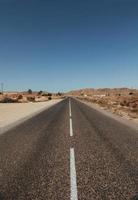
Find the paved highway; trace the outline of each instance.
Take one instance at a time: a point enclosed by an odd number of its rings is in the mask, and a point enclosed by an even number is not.
[[[0,200],[123,200],[138,199],[137,195],[138,187],[138,142],[138,131],[132,129],[108,117],[80,102],[74,99],[68,98],[48,109],[0,136]]]

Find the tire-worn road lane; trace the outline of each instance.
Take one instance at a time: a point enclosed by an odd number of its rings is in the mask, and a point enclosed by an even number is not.
[[[24,123],[11,131],[9,131],[0,137],[0,189],[1,199],[8,200],[35,200],[42,199],[46,200],[69,199],[70,197],[70,190],[69,167],[69,136],[68,109],[68,105],[67,101],[62,101],[56,105]]]
[[[137,181],[138,175],[137,171],[138,161],[138,151],[137,146],[138,136],[138,132],[108,117],[80,102],[74,99],[70,99],[70,108],[69,105],[69,99],[66,99],[52,107],[0,136],[0,200],[131,200],[137,193],[138,185]]]
[[[74,139],[73,139],[76,156],[76,169],[77,173],[78,193],[78,200],[111,200],[124,200],[133,198],[136,194],[138,184],[137,181],[138,176],[137,170],[138,162],[138,151],[137,147],[138,136],[138,132],[133,130],[126,126],[106,116],[82,103],[72,99],[72,113],[73,119]]]

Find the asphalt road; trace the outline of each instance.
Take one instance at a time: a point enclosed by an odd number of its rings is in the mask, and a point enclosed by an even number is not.
[[[0,136],[0,200],[124,200],[137,199],[138,185],[138,131],[132,129],[108,117],[80,102],[73,99],[68,98],[41,113]]]

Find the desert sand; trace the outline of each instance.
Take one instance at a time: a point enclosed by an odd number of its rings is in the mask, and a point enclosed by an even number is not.
[[[2,103],[0,105],[0,133],[3,133],[5,131],[21,122],[42,111],[61,101],[62,100],[53,100],[45,102],[31,103],[6,103],[8,104]]]

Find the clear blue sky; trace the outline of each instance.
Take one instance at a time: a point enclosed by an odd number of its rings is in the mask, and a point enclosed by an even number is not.
[[[4,82],[6,90],[25,90],[29,88],[34,90],[67,91],[73,89],[91,87],[138,87],[138,0],[0,0],[0,82]]]

